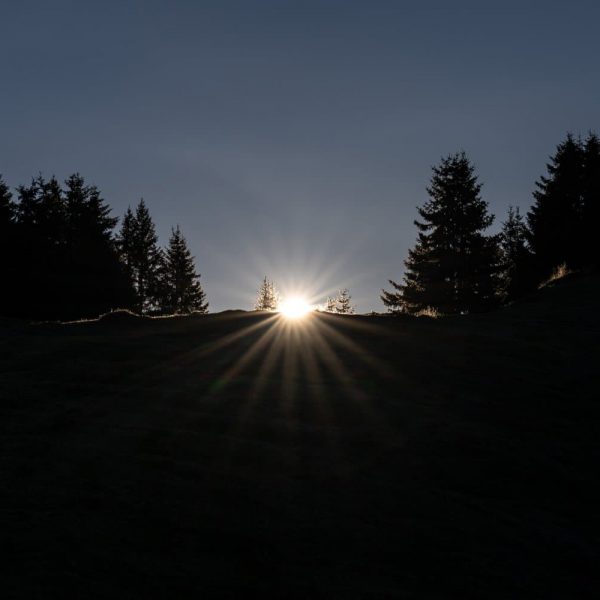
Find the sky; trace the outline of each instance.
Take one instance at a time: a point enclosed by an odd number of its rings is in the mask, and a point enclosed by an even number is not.
[[[143,196],[153,216],[161,242],[165,245],[172,226],[180,225],[192,251],[212,311],[251,307],[263,276],[273,279],[283,294],[304,293],[316,304],[346,286],[359,312],[385,310],[378,296],[389,279],[401,280],[406,253],[416,240],[416,207],[424,204],[432,166],[449,153],[465,150],[475,165],[498,230],[509,204],[528,210],[535,181],[543,174],[549,156],[568,131],[578,134],[600,129],[600,3],[578,1],[428,2],[328,0],[163,1],[37,2],[2,1],[0,45],[0,172],[10,186],[26,183],[39,172],[62,180],[75,171],[99,187],[117,217]]]

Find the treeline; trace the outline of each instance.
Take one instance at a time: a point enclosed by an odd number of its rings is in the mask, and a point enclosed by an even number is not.
[[[418,209],[418,239],[405,261],[405,271],[402,282],[390,281],[393,291],[382,290],[381,300],[391,312],[458,314],[483,311],[517,299],[537,287],[556,269],[599,268],[600,252],[596,232],[600,217],[600,139],[592,132],[583,140],[569,135],[558,146],[547,167],[547,173],[537,181],[534,202],[524,218],[518,208],[510,207],[499,234],[486,234],[493,221],[472,163],[464,152],[448,156],[434,167],[425,204]],[[117,233],[117,221],[96,186],[86,184],[80,174],[73,174],[62,185],[54,178],[35,177],[29,186],[17,186],[14,196],[0,175],[0,272],[3,284],[0,299],[0,315],[39,319],[74,319],[95,316],[116,308],[127,308],[144,314],[205,313],[209,308],[190,252],[179,227],[173,228],[166,248],[160,248],[151,215],[142,199],[134,210],[128,207]],[[279,301],[275,286],[265,278],[259,292],[256,309],[275,310]],[[328,299],[327,310],[352,313],[348,291],[338,299]]]
[[[536,288],[557,269],[600,268],[600,255],[597,235],[600,213],[600,138],[591,132],[585,139],[576,139],[570,134],[558,146],[547,167],[547,173],[537,181],[533,204],[524,219],[518,208],[511,207],[498,235],[485,234],[495,219],[481,195],[481,187],[473,165],[464,152],[448,156],[433,168],[433,174],[427,191],[430,198],[417,210],[421,219],[414,221],[418,231],[417,242],[405,261],[405,273],[401,283],[390,280],[393,292],[382,290],[381,299],[390,312],[458,314],[488,310],[503,303],[511,302]]]
[[[18,186],[14,196],[0,175],[0,268],[3,284],[0,300],[0,315],[39,319],[72,319],[95,316],[116,308],[125,308],[144,313],[206,312],[208,307],[191,254],[179,227],[173,229],[166,249],[159,247],[154,224],[142,199],[134,212],[128,208],[119,232],[115,231],[118,219],[111,216],[111,210],[96,186],[88,185],[79,174],[73,174],[61,185],[55,177],[47,179],[40,175],[27,186]]]

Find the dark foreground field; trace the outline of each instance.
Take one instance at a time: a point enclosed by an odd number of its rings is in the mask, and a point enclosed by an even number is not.
[[[234,597],[563,598],[598,597],[600,529],[598,360],[600,335],[599,280],[582,277],[544,290],[527,301],[494,314],[442,320],[313,315],[306,323],[293,325],[262,315],[241,312],[160,321],[113,316],[96,323],[27,326],[8,322],[0,324],[0,380],[2,597],[43,598],[135,598]]]

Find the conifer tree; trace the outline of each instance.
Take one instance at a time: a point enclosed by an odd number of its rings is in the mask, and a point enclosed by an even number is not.
[[[159,307],[161,292],[161,281],[164,263],[164,255],[158,244],[158,237],[155,231],[155,226],[148,209],[142,198],[137,207],[135,216],[134,256],[136,268],[137,291],[143,312],[153,310]]]
[[[273,282],[269,281],[267,277],[265,276],[258,291],[256,303],[254,308],[258,311],[276,311],[279,304],[279,295]]]
[[[340,290],[336,298],[335,304],[336,312],[339,314],[354,314],[355,310],[351,303],[351,297],[348,289],[346,288]]]
[[[498,257],[497,238],[483,234],[493,221],[493,216],[488,213],[488,205],[480,196],[481,186],[477,180],[474,168],[465,153],[461,152],[444,158],[438,166],[434,167],[430,185],[427,191],[430,197],[423,207],[417,209],[422,221],[415,221],[418,231],[417,245],[409,251],[403,283],[389,282],[397,290],[392,292],[383,291],[381,298],[390,311],[416,313],[431,308],[441,313],[454,314],[484,310],[492,306],[495,300],[495,278]]]
[[[507,220],[503,224],[500,236],[500,261],[499,292],[503,301],[508,302],[518,298],[535,287],[535,283],[532,271],[532,256],[527,243],[528,230],[518,207],[514,209],[511,205],[508,210]]]
[[[121,227],[118,235],[116,241],[117,248],[126,273],[129,280],[133,287],[135,280],[135,263],[133,254],[135,243],[135,217],[129,205],[121,221]]]
[[[1,173],[0,176],[0,232],[4,233],[14,225],[16,214],[16,207],[12,199],[12,194],[8,186],[5,182]]]
[[[131,306],[134,298],[133,290],[125,271],[119,260],[113,232],[118,220],[110,215],[111,210],[96,186],[86,184],[83,177],[76,172],[65,181],[65,191],[66,229],[65,244],[67,255],[66,273],[68,277],[66,285],[67,296],[65,302],[71,317],[94,316],[115,308]]]
[[[199,281],[200,276],[195,272],[194,259],[189,250],[185,239],[178,225],[172,232],[166,252],[165,260],[163,294],[164,302],[163,308],[169,313],[188,313],[195,312],[204,313],[208,312],[208,303]]]
[[[29,186],[19,186],[16,219],[20,263],[16,274],[15,315],[39,318],[59,318],[64,294],[65,231],[66,215],[63,195],[60,185],[54,177],[47,182],[41,174],[34,178]]]
[[[122,261],[131,279],[137,297],[136,306],[142,312],[148,312],[160,310],[164,294],[162,289],[164,268],[164,255],[158,244],[158,237],[155,230],[155,226],[145,202],[141,199],[134,213],[129,208],[125,214],[117,241]]]
[[[18,245],[18,263],[15,274],[14,288],[14,295],[11,303],[14,316],[27,317],[35,316],[36,297],[43,293],[40,279],[38,257],[44,252],[37,226],[39,219],[39,189],[33,179],[31,185],[18,185],[17,190],[16,221],[16,237]]]
[[[581,230],[582,244],[582,251],[584,255],[584,264],[600,268],[600,245],[598,241],[598,230],[600,226],[600,138],[594,133],[589,133],[583,148],[583,164],[582,215],[583,222]]]
[[[529,243],[535,255],[539,279],[545,278],[559,265],[565,263],[568,267],[575,268],[585,262],[584,251],[582,247],[583,175],[584,152],[581,141],[568,134],[566,140],[559,144],[547,167],[548,174],[535,183],[537,188],[534,194],[534,203],[527,216],[529,228]]]
[[[39,229],[39,234],[43,240],[47,250],[51,252],[58,252],[60,247],[64,247],[65,241],[65,234],[67,218],[67,208],[65,198],[59,182],[54,175],[47,182],[40,174],[34,183],[38,189],[39,204],[37,205],[36,224]]]
[[[17,292],[15,275],[17,271],[19,254],[17,246],[16,227],[16,206],[12,200],[12,194],[0,174],[0,275],[3,291],[0,295],[0,315],[8,315],[12,313],[14,296]]]
[[[12,199],[12,194],[9,188],[4,181],[0,173],[0,243],[3,251],[0,254],[0,260],[5,260],[7,251],[9,251],[14,233],[16,214],[16,206]]]

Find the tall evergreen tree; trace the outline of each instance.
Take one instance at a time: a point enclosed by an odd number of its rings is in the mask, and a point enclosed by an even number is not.
[[[258,291],[257,298],[255,305],[255,310],[264,311],[276,311],[279,304],[279,295],[273,282],[269,281],[266,275]]]
[[[194,258],[189,250],[185,239],[178,225],[172,232],[166,252],[165,261],[163,292],[163,309],[170,313],[188,313],[195,312],[204,313],[208,312],[208,302],[199,281],[200,276],[196,272],[194,264]]]
[[[39,229],[39,234],[43,240],[47,250],[57,252],[64,247],[65,241],[65,231],[67,215],[65,198],[59,182],[54,175],[47,182],[40,174],[34,183],[38,189],[38,193],[39,203],[37,207],[36,223]]]
[[[415,221],[418,231],[418,242],[409,252],[403,284],[389,280],[396,292],[383,291],[381,298],[389,310],[415,313],[430,308],[445,314],[453,314],[483,310],[492,306],[495,301],[495,278],[498,257],[497,238],[483,233],[492,224],[494,216],[488,213],[488,205],[480,196],[481,185],[477,181],[474,168],[465,153],[461,152],[444,158],[438,166],[434,167],[430,186],[427,190],[430,198],[422,207],[417,209],[422,221]]]
[[[38,291],[42,293],[40,308],[43,307],[43,316],[50,318],[59,318],[64,316],[63,311],[65,299],[65,285],[67,277],[66,268],[66,230],[67,216],[65,198],[59,182],[54,175],[47,182],[40,174],[36,180],[39,192],[39,198],[37,222],[37,232],[38,240],[42,245],[34,263],[38,270],[37,281]]]
[[[19,186],[16,218],[19,252],[19,266],[16,274],[15,315],[20,316],[38,318],[58,318],[63,298],[65,247],[65,221],[66,217],[64,199],[60,185],[54,176],[47,182],[41,174],[27,186]]]
[[[597,240],[600,223],[600,138],[594,133],[589,133],[583,148],[583,164],[582,217],[583,221],[581,230],[582,238],[582,248],[584,264],[588,264],[600,269],[600,245]]]
[[[134,298],[133,290],[125,271],[119,260],[113,232],[118,220],[110,215],[111,209],[102,197],[97,187],[86,185],[83,177],[77,173],[70,176],[65,183],[65,198],[67,218],[66,239],[68,284],[66,304],[70,316],[94,316],[114,308],[131,306]]]
[[[14,225],[16,214],[16,207],[12,199],[12,194],[8,186],[4,180],[2,174],[0,174],[0,232],[4,233]]]
[[[0,174],[0,279],[2,283],[2,293],[0,293],[0,315],[12,315],[14,298],[17,292],[16,285],[16,278],[19,256],[16,233],[16,206],[12,199],[12,194]]]
[[[137,309],[143,312],[148,312],[160,310],[164,294],[162,287],[164,268],[164,255],[158,244],[158,237],[155,230],[155,226],[145,202],[142,198],[133,214],[129,207],[125,214],[117,241],[122,261],[134,287],[137,298]]]
[[[30,186],[19,185],[17,189],[16,228],[17,232],[18,261],[13,288],[14,292],[12,300],[13,316],[29,317],[34,315],[35,297],[42,293],[41,289],[36,287],[40,270],[36,259],[44,251],[37,230],[37,223],[39,219],[38,208],[40,202],[38,188],[33,180]]]
[[[6,245],[9,238],[12,236],[16,218],[16,206],[12,199],[12,194],[8,186],[3,179],[2,175],[0,173],[0,243],[2,246],[3,250],[8,250],[10,246]]]
[[[532,270],[532,255],[527,244],[528,230],[518,207],[514,209],[511,205],[508,210],[507,220],[503,224],[500,236],[500,264],[499,287],[500,295],[503,301],[509,302],[522,296],[535,287],[535,282]]]
[[[535,183],[537,188],[534,194],[534,203],[527,216],[529,228],[529,243],[535,255],[539,280],[546,277],[559,265],[565,262],[568,267],[578,267],[585,263],[584,251],[582,247],[583,175],[584,152],[581,141],[568,134],[566,140],[559,144],[547,167],[548,174]]]
[[[116,239],[116,244],[121,261],[128,279],[131,283],[133,288],[135,284],[135,265],[134,254],[136,227],[135,216],[129,205],[121,222],[121,227]]]

